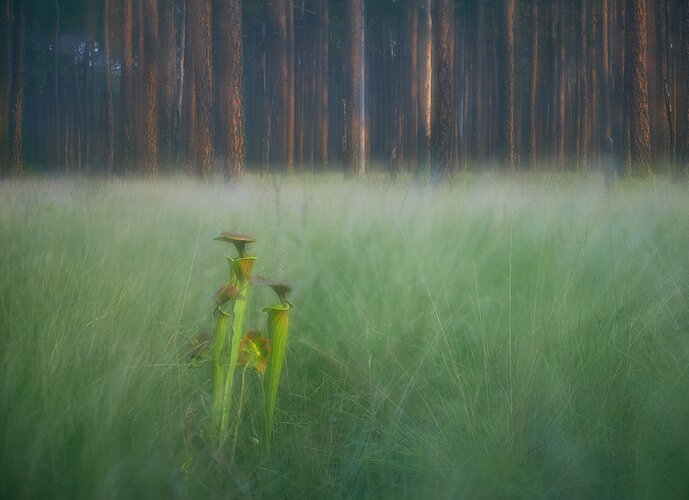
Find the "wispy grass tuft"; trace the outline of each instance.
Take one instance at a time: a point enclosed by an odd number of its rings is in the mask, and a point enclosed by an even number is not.
[[[172,179],[149,185],[135,181],[49,180],[6,181],[0,185],[0,496],[4,498],[150,498],[267,497],[363,498],[552,497],[643,497],[686,498],[689,494],[689,335],[689,191],[661,180],[652,185],[621,184],[612,197],[605,193],[602,179],[465,177],[452,185],[435,188],[333,178],[268,180],[251,177],[237,190]],[[241,430],[234,462],[199,442],[198,429],[204,429],[213,390],[208,363],[180,366],[184,344],[213,325],[208,305],[226,268],[213,239],[219,227],[250,231],[261,244],[261,272],[295,283],[288,350],[272,422],[274,437],[269,459],[256,450],[260,428]],[[259,306],[271,302],[272,291],[257,287],[246,311],[246,328],[262,327],[266,320]],[[260,425],[264,411],[258,377],[248,377],[244,412]]]

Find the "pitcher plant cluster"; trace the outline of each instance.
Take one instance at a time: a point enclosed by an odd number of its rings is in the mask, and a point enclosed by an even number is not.
[[[235,247],[237,256],[226,256],[229,266],[229,280],[214,294],[213,313],[213,331],[210,341],[210,353],[212,369],[212,395],[208,434],[213,445],[223,449],[229,446],[230,456],[234,455],[242,423],[247,371],[254,371],[259,376],[262,404],[262,422],[253,422],[261,433],[260,441],[264,451],[269,451],[278,390],[286,351],[291,304],[286,296],[292,289],[287,283],[252,275],[257,258],[249,253],[248,246],[256,241],[253,237],[240,233],[224,232],[215,240],[230,243]],[[268,286],[276,293],[278,302],[263,309],[266,315],[266,333],[254,330],[245,330],[247,305],[254,286]],[[239,372],[239,389],[234,386]]]

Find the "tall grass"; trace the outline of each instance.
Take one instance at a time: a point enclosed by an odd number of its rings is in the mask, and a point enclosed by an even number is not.
[[[603,192],[602,179],[541,179],[463,178],[453,186],[433,188],[334,178],[249,179],[237,190],[172,179],[149,184],[133,181],[39,180],[5,181],[0,191],[0,498],[316,498],[599,497],[687,498],[689,492],[689,194],[685,186],[622,184],[612,197]],[[212,329],[211,295],[226,278],[225,248],[211,239],[225,229],[252,233],[263,273],[295,283],[289,348],[275,415],[275,429],[270,458],[260,453],[256,439],[261,429],[241,429],[235,463],[205,447],[199,435],[209,413],[211,386],[209,363],[180,359],[184,344],[198,332]],[[259,309],[247,309],[246,329],[262,328],[265,320]],[[261,412],[260,401],[246,401],[246,412]]]

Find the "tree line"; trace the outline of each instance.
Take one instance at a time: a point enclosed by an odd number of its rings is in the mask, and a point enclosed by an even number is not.
[[[654,170],[688,174],[689,157],[689,2],[674,0],[242,0],[2,0],[0,8],[0,174],[8,175],[30,170],[118,174],[136,173],[152,177],[169,170],[206,177],[220,171],[230,180],[247,171],[344,171],[355,175],[377,170],[448,177],[458,170],[487,168],[585,171],[613,167],[621,174],[650,178]]]

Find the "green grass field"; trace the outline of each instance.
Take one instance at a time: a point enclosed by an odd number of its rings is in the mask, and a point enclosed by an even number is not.
[[[689,489],[689,188],[659,180],[652,185],[620,184],[612,197],[604,191],[602,179],[466,177],[441,188],[336,178],[251,178],[236,190],[171,178],[157,182],[29,179],[0,183],[0,498],[499,498],[688,498]],[[226,280],[228,245],[212,240],[224,229],[254,234],[257,272],[295,284],[288,351],[278,403],[272,456],[261,456],[251,418],[258,405],[249,400],[235,462],[203,445],[199,435],[209,414],[210,364],[180,360],[181,347],[199,332],[211,329],[211,295]],[[259,306],[270,304],[269,291],[260,291],[247,316],[248,327],[264,327]]]

